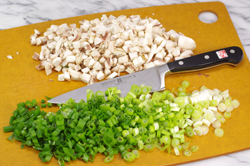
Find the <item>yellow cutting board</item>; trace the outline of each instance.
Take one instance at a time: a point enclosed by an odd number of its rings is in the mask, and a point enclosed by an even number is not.
[[[201,148],[190,157],[178,156],[157,150],[150,152],[140,152],[140,158],[131,163],[127,163],[122,160],[120,155],[116,155],[110,165],[151,165],[172,165],[200,160],[230,153],[250,148],[250,125],[248,125],[250,114],[249,108],[250,80],[250,65],[246,55],[244,55],[244,59],[237,67],[223,66],[203,71],[173,75],[166,77],[166,88],[172,90],[173,87],[178,87],[183,80],[187,80],[192,84],[188,89],[189,92],[204,85],[212,89],[217,88],[223,90],[229,89],[230,95],[241,102],[241,106],[232,112],[232,117],[225,122],[222,126],[225,132],[224,137],[221,138],[214,136],[212,126],[209,132],[206,136],[195,136],[192,140],[192,145],[197,145]],[[57,73],[53,72],[50,76],[46,76],[44,71],[39,71],[34,67],[40,63],[32,59],[32,56],[35,51],[40,53],[40,47],[30,45],[29,39],[30,35],[34,33],[34,28],[44,33],[51,24],[76,23],[84,19],[91,20],[97,18],[101,18],[102,13],[88,15],[51,21],[0,31],[0,76],[1,81],[0,96],[0,128],[8,125],[9,119],[16,107],[17,103],[35,98],[39,100],[43,99],[47,96],[57,96],[69,91],[87,85],[83,83],[75,81],[65,82],[57,82]],[[208,2],[204,3],[200,3],[160,6],[109,12],[104,14],[117,16],[122,15],[141,15],[142,18],[151,17],[159,20],[163,25],[167,31],[173,29],[186,35],[194,39],[197,43],[197,47],[193,53],[197,54],[230,46],[238,46],[243,48],[229,15],[224,4],[217,2]],[[20,149],[21,143],[17,141],[11,142],[6,139],[11,133],[3,133],[3,129],[0,133],[0,165],[5,166],[13,165],[17,166],[26,165],[58,165],[57,160],[54,158],[47,164],[42,163],[38,156],[39,152],[30,148]],[[215,23],[209,24],[201,22],[197,16],[204,11],[210,11],[216,13],[218,19]],[[103,162],[105,157],[98,153],[93,163],[88,163],[88,165],[108,165]],[[68,165],[83,165],[83,161],[77,160],[66,164]],[[7,59],[6,55],[13,55],[13,60]],[[197,73],[209,75],[205,76]],[[19,55],[15,54],[19,51]],[[46,108],[45,111],[50,111]]]

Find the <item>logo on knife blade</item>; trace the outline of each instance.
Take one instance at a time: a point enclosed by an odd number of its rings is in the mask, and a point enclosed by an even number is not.
[[[124,81],[120,78],[118,78],[117,81],[118,83],[122,83]]]
[[[116,80],[107,80],[109,81],[101,82],[102,87],[103,86],[108,86],[115,85],[116,84]]]

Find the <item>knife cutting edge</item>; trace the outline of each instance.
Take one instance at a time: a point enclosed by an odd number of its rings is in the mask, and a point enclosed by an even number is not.
[[[225,64],[230,64],[228,65],[236,66],[242,61],[243,57],[243,53],[242,49],[236,46],[232,46],[234,47],[229,47],[208,52],[200,54],[187,58],[175,61],[165,64],[161,66],[155,67],[141,71],[114,78],[96,83],[65,93],[50,100],[47,102],[54,103],[64,103],[71,98],[78,102],[82,99],[86,100],[86,90],[91,89],[94,93],[97,91],[104,91],[110,87],[116,87],[121,90],[121,96],[124,97],[130,91],[131,85],[136,84],[139,86],[142,84],[149,86],[153,85],[152,86],[152,92],[166,89],[165,88],[165,78],[166,74],[172,74],[184,72],[189,72],[206,69],[214,67]]]

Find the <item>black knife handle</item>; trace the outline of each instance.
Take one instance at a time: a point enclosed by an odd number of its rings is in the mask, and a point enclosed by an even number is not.
[[[229,47],[200,54],[187,58],[171,62],[167,64],[171,72],[175,73],[178,72],[192,71],[209,68],[217,66],[223,64],[227,64],[235,66],[241,62],[243,58],[243,53],[242,49],[236,46],[232,46],[234,47]]]

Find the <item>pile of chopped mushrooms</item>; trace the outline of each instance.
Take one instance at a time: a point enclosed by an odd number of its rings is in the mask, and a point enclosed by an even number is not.
[[[37,30],[30,38],[31,44],[41,46],[41,50],[40,54],[34,52],[33,59],[40,61],[40,64],[35,67],[39,70],[45,69],[46,74],[50,75],[53,70],[63,73],[58,75],[58,81],[73,80],[82,81],[88,84],[92,84],[100,80],[113,78],[120,75],[121,72],[131,73],[167,63],[171,61],[182,59],[193,55],[193,50],[197,47],[194,40],[179,33],[173,30],[166,32],[162,25],[157,19],[147,18],[142,18],[138,15],[133,15],[129,17],[122,15],[118,17],[102,15],[101,20],[97,18],[90,21],[86,20],[80,21],[80,28],[77,28],[76,24],[67,25],[66,23],[59,25],[51,25],[43,35]]]

